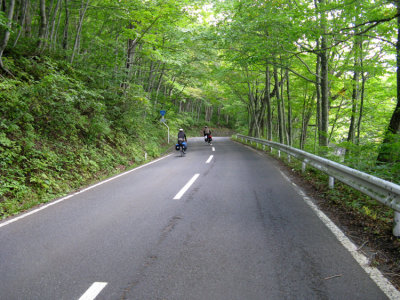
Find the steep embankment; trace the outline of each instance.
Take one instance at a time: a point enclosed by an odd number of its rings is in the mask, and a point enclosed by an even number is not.
[[[48,201],[73,190],[125,169],[144,162],[146,152],[149,159],[158,156],[167,148],[165,128],[158,122],[158,116],[150,108],[145,98],[136,96],[132,89],[122,91],[119,87],[107,85],[105,78],[95,77],[80,70],[75,70],[68,65],[45,57],[36,57],[26,58],[22,57],[6,58],[7,64],[15,77],[0,79],[0,219],[40,203]]]

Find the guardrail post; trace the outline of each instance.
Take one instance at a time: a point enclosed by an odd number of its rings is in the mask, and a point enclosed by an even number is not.
[[[400,237],[400,212],[396,211],[394,211],[394,220],[393,235],[397,237]]]
[[[334,189],[334,184],[335,178],[331,176],[329,176],[329,187],[330,189]]]
[[[292,162],[291,161],[291,157],[288,153],[288,158],[287,156],[288,160],[288,163]]]
[[[274,149],[277,149],[279,158],[281,157],[281,148],[288,156],[288,161],[290,161],[292,156],[302,161],[302,173],[306,172],[307,163],[329,175],[329,188],[334,189],[335,178],[350,186],[375,199],[394,210],[394,216],[392,233],[395,237],[400,238],[400,185],[395,184],[337,163],[317,156],[304,151],[266,140],[257,139],[256,143],[257,148],[259,143],[263,145],[263,149],[269,148],[272,154]],[[248,139],[246,136],[238,135],[238,137],[247,144],[253,144],[256,139],[250,138]]]

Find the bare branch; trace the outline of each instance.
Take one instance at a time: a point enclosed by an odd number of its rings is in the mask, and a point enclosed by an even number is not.
[[[296,53],[294,54],[307,69],[309,73],[317,77],[321,78],[322,77],[318,75],[311,70],[307,63],[305,63],[301,57],[297,54]]]
[[[398,13],[393,16],[388,18],[376,20],[372,20],[362,23],[356,25],[351,27],[343,28],[339,31],[355,30],[354,29],[370,24],[372,24],[369,26],[364,30],[356,34],[359,35],[365,33],[371,29],[382,23],[390,21],[400,16],[400,13]]]

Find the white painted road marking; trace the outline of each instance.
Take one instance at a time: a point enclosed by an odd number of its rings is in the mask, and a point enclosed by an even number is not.
[[[369,265],[369,261],[367,257],[359,252],[357,247],[326,215],[326,214],[321,211],[303,191],[301,188],[294,183],[281,171],[280,172],[284,178],[293,185],[296,191],[301,195],[303,199],[306,203],[316,214],[319,218],[330,230],[336,237],[339,241],[350,253],[353,257],[369,276],[386,295],[391,299],[395,300],[400,299],[400,293],[383,275],[378,269]]]
[[[51,206],[59,203],[63,201],[85,192],[103,184],[111,181],[120,177],[128,174],[142,168],[157,162],[163,159],[172,155],[173,154],[169,154],[169,155],[163,157],[133,169],[120,174],[103,181],[88,187],[77,192],[69,195],[57,200],[42,206],[29,212],[4,222],[0,224],[0,228],[8,225],[26,217],[30,215],[34,214]]]
[[[212,151],[215,151],[215,149],[216,148],[212,147]]]
[[[91,300],[95,299],[108,283],[104,282],[94,282],[90,287],[79,299],[80,300]]]
[[[207,164],[210,163],[213,157],[213,155],[211,155],[206,162]]]
[[[197,179],[198,178],[200,174],[195,174],[189,181],[176,195],[173,199],[175,200],[179,200],[190,187]]]

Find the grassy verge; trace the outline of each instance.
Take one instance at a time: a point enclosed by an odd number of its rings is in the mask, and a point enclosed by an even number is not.
[[[139,139],[140,141],[127,140],[119,144],[114,141],[103,141],[97,145],[80,143],[72,145],[58,141],[41,141],[36,147],[35,151],[31,151],[25,158],[23,163],[13,165],[2,171],[4,175],[1,179],[2,187],[1,186],[0,218],[3,219],[20,213],[33,207],[60,197],[109,177],[138,166],[162,155],[172,147],[162,139]]]

